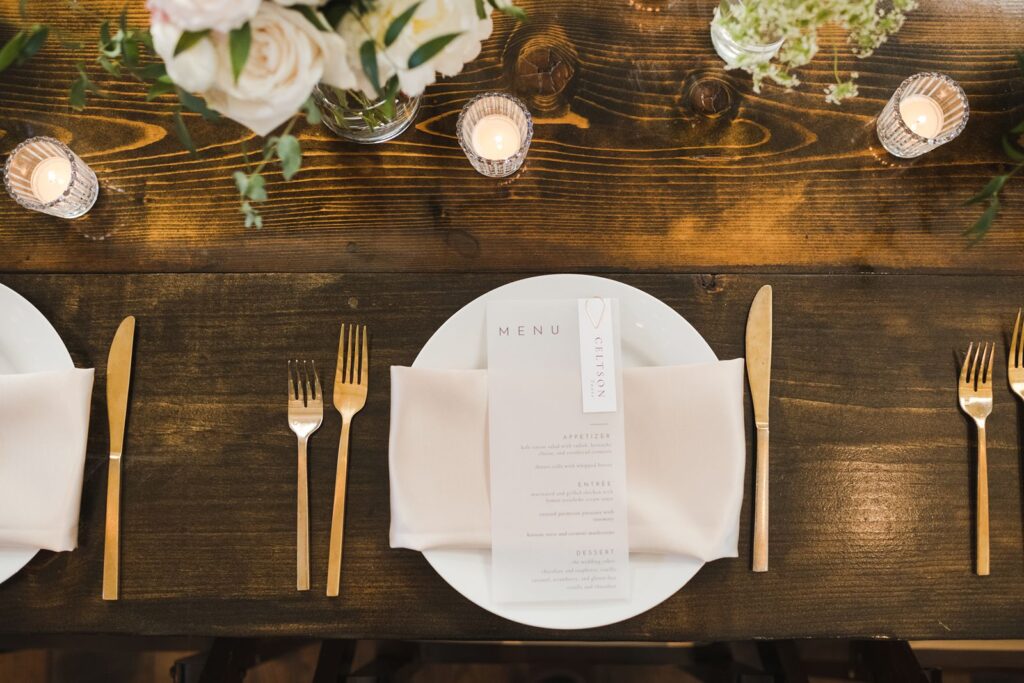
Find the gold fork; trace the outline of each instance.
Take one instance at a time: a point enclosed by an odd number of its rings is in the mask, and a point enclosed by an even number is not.
[[[338,357],[334,386],[334,405],[341,415],[342,421],[330,537],[328,569],[327,596],[339,596],[344,526],[344,520],[351,419],[364,407],[367,395],[369,358],[366,326],[347,325],[342,324],[341,328]]]
[[[958,387],[959,401],[962,411],[974,420],[978,432],[976,523],[976,573],[980,576],[990,575],[988,483],[987,470],[986,419],[991,414],[993,405],[992,382],[992,364],[995,348],[994,344],[977,345],[971,343],[966,354]]]
[[[307,446],[309,437],[321,426],[323,418],[323,400],[321,388],[315,364],[311,362],[313,383],[310,382],[310,373],[306,361],[288,361],[288,419],[291,430],[296,434],[298,441],[297,527],[297,590],[308,590],[310,585],[309,523],[308,510]]]
[[[1008,381],[1013,392],[1024,401],[1024,344],[1022,338],[1022,313],[1019,308],[1011,340],[1010,354],[1008,360],[1007,373]]]

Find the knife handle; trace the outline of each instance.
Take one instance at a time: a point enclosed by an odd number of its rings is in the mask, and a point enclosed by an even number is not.
[[[118,600],[119,566],[119,551],[121,455],[112,453],[109,459],[105,532],[104,562],[102,596],[103,600]]]
[[[753,565],[753,572],[766,572],[768,568],[769,490],[769,430],[767,426],[763,427],[758,426],[756,432],[756,459],[754,517]]]

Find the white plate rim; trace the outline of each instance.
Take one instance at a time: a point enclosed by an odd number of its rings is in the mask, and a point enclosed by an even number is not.
[[[661,349],[658,364],[713,362],[718,359],[704,338],[680,314],[659,299],[633,286],[604,277],[578,274],[552,274],[516,280],[494,289],[471,301],[444,322],[429,339],[412,363],[413,367],[449,368],[482,366],[483,314],[487,301],[502,298],[542,298],[537,295],[559,298],[600,295],[620,298],[625,366],[629,364],[627,349],[631,327],[629,323],[637,308],[648,308],[675,329],[660,332],[658,338],[675,336],[669,349]],[[482,588],[478,577],[467,582],[464,577],[488,571],[488,552],[483,550],[430,550],[422,553],[431,567],[456,591],[483,609],[515,622],[543,628],[569,630],[606,626],[642,614],[672,596],[694,576],[704,563],[698,559],[676,556],[632,555],[631,562],[634,585],[633,597],[628,601],[600,603],[496,604],[491,600],[487,587],[489,580],[485,574]],[[444,350],[450,339],[465,347],[474,342],[458,328],[473,325],[473,316],[478,318],[476,358],[469,363],[458,361]],[[680,356],[673,350],[682,349],[690,344],[689,353]],[[642,585],[643,593],[638,596],[637,583]],[[645,581],[637,582],[638,572]]]
[[[7,345],[14,346],[21,340],[35,338],[36,342],[45,339],[46,343],[34,347],[34,351],[42,353],[33,360],[32,367],[15,368],[18,373],[53,370],[72,369],[74,365],[71,355],[54,327],[34,305],[17,292],[0,282],[0,319],[4,324],[0,326],[0,349]],[[38,550],[0,550],[0,583],[5,582],[24,567],[37,554]]]

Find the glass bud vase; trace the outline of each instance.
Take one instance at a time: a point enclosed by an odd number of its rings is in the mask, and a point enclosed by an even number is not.
[[[420,96],[409,98],[403,93],[398,93],[392,112],[384,99],[371,100],[359,91],[343,90],[320,84],[313,90],[313,97],[321,111],[323,124],[340,137],[350,141],[365,144],[383,143],[396,137],[408,128],[414,121],[420,105]]]
[[[717,53],[726,62],[726,68],[731,69],[769,61],[777,55],[784,41],[783,39],[770,43],[751,43],[736,40],[726,27],[722,19],[720,9],[716,7],[710,31],[713,45]]]

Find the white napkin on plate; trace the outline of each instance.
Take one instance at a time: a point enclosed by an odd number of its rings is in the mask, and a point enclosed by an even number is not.
[[[623,371],[629,527],[629,539],[632,552],[687,555],[705,561],[737,555],[739,516],[743,493],[746,445],[743,403],[743,359],[688,366],[628,368]],[[392,367],[390,454],[391,515],[390,546],[422,550],[438,548],[490,548],[490,517],[487,424],[487,370],[444,370]]]
[[[74,550],[76,544],[94,370],[71,369],[61,371],[0,375],[0,549],[45,549],[57,551]]]

